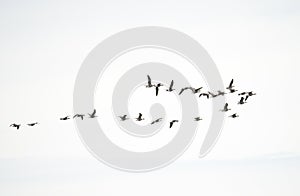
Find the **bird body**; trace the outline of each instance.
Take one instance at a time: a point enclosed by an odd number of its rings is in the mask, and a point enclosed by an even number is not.
[[[19,129],[21,125],[22,124],[16,124],[14,123],[10,125],[10,127],[14,127],[17,128],[18,131]]]
[[[94,109],[92,114],[89,114],[88,112],[89,118],[96,118],[97,117],[96,114],[96,109]]]
[[[72,117],[74,118],[79,117],[77,118],[81,118],[82,121],[85,115],[83,114],[76,114]]]
[[[70,119],[69,116],[65,116],[67,117],[60,118],[60,120],[69,120]]]
[[[128,120],[130,118],[127,118],[127,115],[122,115],[124,116],[119,116],[119,117],[121,120],[122,121]]]
[[[222,91],[219,90],[217,95],[220,96],[224,96],[226,93]]]
[[[175,122],[180,122],[177,120],[172,120],[170,123],[170,124],[169,128],[173,128],[172,127]]]
[[[195,117],[194,120],[197,121],[203,120],[203,119],[199,117]]]
[[[235,118],[239,117],[240,116],[236,114],[238,113],[235,113],[231,115],[228,117]]]
[[[36,122],[34,123],[30,123],[26,125],[30,126],[34,126],[40,123]]]
[[[143,118],[142,117],[142,113],[139,113],[139,115],[136,119],[137,121],[141,121],[145,119]]]
[[[232,79],[228,87],[226,87],[226,89],[230,89],[229,90],[233,88],[234,86],[233,85],[233,81],[235,80]]]
[[[208,91],[208,94],[211,95],[212,98],[214,98],[218,96],[218,94],[214,94],[214,93]]]
[[[225,107],[221,110],[219,111],[226,112],[230,110],[232,110],[228,108],[228,103],[227,103],[223,106]]]
[[[159,122],[163,119],[161,118],[159,118],[151,122],[151,124],[154,124]]]
[[[156,96],[158,96],[159,88],[159,87],[164,86],[160,83],[156,84],[158,85],[154,85],[155,87],[156,92]]]
[[[165,91],[171,92],[175,90],[174,88],[173,90],[174,81],[172,80],[170,85],[168,89]]]
[[[207,97],[208,100],[209,98],[209,94],[207,93],[202,93],[198,96],[200,97],[203,96]]]
[[[151,78],[148,74],[147,76],[148,82],[146,86],[146,88],[150,88],[154,86],[152,83]]]
[[[238,104],[242,104],[240,105],[247,103],[246,101],[245,103],[245,98],[243,97],[241,97],[240,102],[239,100]],[[248,97],[247,98],[248,100]]]

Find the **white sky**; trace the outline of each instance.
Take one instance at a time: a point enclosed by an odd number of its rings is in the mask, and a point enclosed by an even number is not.
[[[60,122],[57,118],[72,113],[72,97],[74,81],[78,70],[83,60],[93,47],[112,34],[133,27],[150,25],[165,26],[184,32],[199,41],[209,53],[217,65],[225,83],[234,77],[238,88],[248,90],[254,90],[259,94],[240,112],[241,117],[235,121],[226,120],[220,140],[207,158],[234,158],[249,157],[271,153],[300,153],[298,116],[300,92],[298,90],[300,81],[299,77],[300,27],[300,4],[296,1],[219,1],[202,2],[198,0],[177,2],[171,1],[139,1],[62,1],[56,4],[48,1],[1,1],[0,6],[0,93],[0,158],[37,157],[53,157],[70,156],[81,157],[91,156],[85,149],[78,136],[72,122]],[[196,159],[204,135],[200,133],[187,153],[187,159]],[[16,131],[8,127],[11,122],[27,123],[36,120],[41,122],[40,126],[32,129],[26,128]]]

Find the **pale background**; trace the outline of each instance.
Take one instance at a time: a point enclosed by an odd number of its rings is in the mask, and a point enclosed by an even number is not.
[[[97,195],[155,195],[160,194],[181,195],[299,195],[300,153],[300,127],[297,123],[300,93],[298,89],[299,80],[300,25],[300,3],[296,1],[178,1],[118,1],[62,1],[55,3],[48,1],[0,1],[0,93],[0,195]],[[60,122],[58,118],[72,113],[72,99],[73,87],[77,72],[86,55],[99,43],[107,37],[122,30],[147,25],[163,26],[176,29],[189,35],[198,41],[209,53],[217,65],[226,85],[234,77],[238,89],[255,90],[259,94],[242,108],[234,108],[242,116],[234,121],[226,119],[220,139],[210,154],[202,160],[197,158],[209,118],[200,125],[198,136],[184,156],[168,167],[152,173],[134,174],[117,171],[106,166],[94,159],[81,143],[73,122]],[[42,125],[30,129],[24,126],[19,132],[8,127],[13,122],[25,124],[32,121],[40,121]],[[136,108],[131,108],[132,114],[136,114]],[[204,81],[200,76],[199,85]],[[205,111],[210,112],[206,104]],[[232,102],[237,100],[228,98]],[[192,73],[188,77],[194,77]]]

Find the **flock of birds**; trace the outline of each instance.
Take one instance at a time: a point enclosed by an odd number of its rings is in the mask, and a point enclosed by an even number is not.
[[[219,96],[223,96],[227,93],[219,90],[217,93],[213,93],[209,91],[207,92],[201,92],[201,91],[203,87],[195,88],[188,86],[190,87],[185,87],[180,90],[179,95],[188,90],[190,90],[192,94],[196,94],[199,93],[199,98],[202,97],[209,99],[210,98],[215,98]],[[250,92],[243,92],[238,94],[240,97],[238,104],[242,105],[245,104],[249,97],[256,95],[257,94],[252,91],[248,91]],[[165,86],[161,83],[153,84],[151,78],[148,74],[147,76],[148,80],[146,87],[147,88],[155,88],[155,95],[158,96],[160,87]],[[237,91],[233,85],[234,80],[232,79],[228,87],[225,88],[229,91],[228,93],[234,93]],[[225,103],[224,107],[219,111],[221,112],[227,112],[231,110],[228,103]],[[174,85],[174,81],[172,80],[169,86],[166,90],[166,91],[171,92],[175,90],[173,87]],[[96,109],[94,109],[92,113],[87,114],[89,118],[95,118],[97,117],[96,113]],[[76,114],[72,117],[75,118],[79,118],[82,120],[84,119],[86,115],[84,114]],[[143,117],[142,113],[139,113],[138,117],[134,119],[137,121],[142,121],[146,119]],[[126,114],[125,115],[119,116],[120,120],[121,121],[125,121],[130,119]],[[169,122],[169,128],[172,128],[175,122],[176,123],[180,121],[175,119],[174,119]],[[9,126],[16,128],[18,131],[22,125],[14,123]],[[151,122],[152,125],[160,122],[164,119],[163,118],[159,118]],[[66,116],[61,118],[58,120],[65,121],[71,119],[70,116]],[[228,116],[228,117],[232,118],[236,118],[240,116],[236,113],[234,113]],[[32,127],[40,124],[37,122],[33,122],[35,123],[30,123],[26,125]],[[204,120],[198,116],[194,118],[194,121],[199,121]]]

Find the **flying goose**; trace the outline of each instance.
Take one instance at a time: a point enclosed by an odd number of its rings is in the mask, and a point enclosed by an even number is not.
[[[82,121],[85,115],[83,114],[76,114],[72,117],[74,118],[79,117],[77,118],[81,118]]]
[[[171,92],[175,90],[174,88],[173,90],[174,81],[172,80],[170,85],[168,89],[165,91]]]
[[[228,103],[227,103],[223,106],[225,107],[221,110],[219,111],[226,112],[230,110],[232,110],[228,108]]]
[[[14,127],[18,129],[17,130],[20,128],[21,124],[16,124],[14,123],[10,125],[10,127]]]
[[[137,121],[141,121],[145,119],[143,117],[142,119],[142,114],[140,112],[139,115],[136,119]]]
[[[123,121],[130,119],[126,117],[128,116],[127,115],[122,115],[124,116],[118,116],[122,122]]]
[[[172,127],[175,122],[180,122],[177,120],[172,120],[170,123],[170,124],[169,128],[173,128]]]
[[[88,112],[89,118],[96,118],[97,117],[96,114],[96,109],[94,109],[92,114],[89,114]]]

